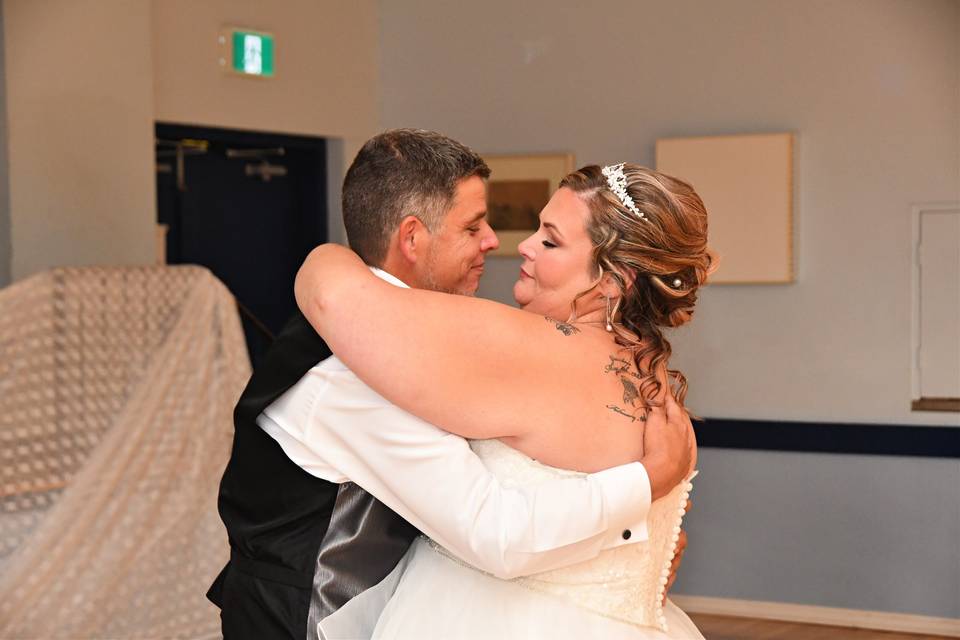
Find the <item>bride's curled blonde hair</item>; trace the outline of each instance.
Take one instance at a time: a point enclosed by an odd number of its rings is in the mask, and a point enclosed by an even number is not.
[[[646,408],[653,406],[662,386],[655,372],[667,363],[672,352],[670,343],[663,335],[662,328],[680,326],[691,320],[699,289],[716,267],[716,256],[707,246],[707,214],[702,200],[688,183],[668,175],[627,162],[622,168],[627,193],[644,217],[632,212],[610,187],[601,167],[594,165],[586,166],[566,176],[559,185],[577,193],[591,210],[586,229],[593,243],[593,269],[597,287],[605,273],[612,277],[622,293],[611,309],[617,343],[631,350],[640,378],[640,397]],[[687,389],[686,377],[679,370],[667,370],[675,398],[682,407]]]

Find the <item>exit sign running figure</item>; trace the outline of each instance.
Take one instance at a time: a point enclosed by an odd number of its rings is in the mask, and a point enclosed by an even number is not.
[[[270,77],[274,76],[274,38],[272,34],[261,32],[231,28],[222,30],[219,40],[221,46],[229,50],[222,52],[220,59],[221,66],[232,72],[247,76]]]

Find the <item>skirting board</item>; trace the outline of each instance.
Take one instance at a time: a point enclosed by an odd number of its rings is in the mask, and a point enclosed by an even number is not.
[[[923,616],[919,615],[781,603],[696,596],[671,595],[670,599],[684,611],[692,613],[771,620],[909,633],[933,635],[960,638],[960,619]]]

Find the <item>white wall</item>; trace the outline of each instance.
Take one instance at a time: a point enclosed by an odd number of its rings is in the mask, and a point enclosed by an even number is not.
[[[760,0],[621,2],[600,6],[548,1],[467,3],[381,2],[381,121],[384,127],[416,126],[440,130],[482,151],[506,153],[570,150],[580,164],[630,160],[652,165],[657,137],[792,130],[798,132],[797,284],[785,286],[717,286],[704,289],[694,322],[675,335],[675,362],[690,379],[689,403],[700,415],[778,420],[958,425],[958,414],[910,412],[910,206],[916,202],[960,200],[960,4],[949,0],[814,1],[793,3]],[[677,588],[686,593],[909,612],[960,617],[960,461],[712,450],[704,450],[690,534],[694,545]],[[491,258],[480,294],[507,302],[519,261]],[[913,567],[916,578],[891,579],[892,568]]]
[[[371,2],[342,3],[293,0],[282,3],[215,0],[199,3],[189,0],[157,0],[152,3],[155,116],[162,121],[322,136],[370,137],[377,124],[376,84],[377,80],[377,37],[376,6]],[[274,34],[276,76],[266,80],[223,73],[218,65],[218,30],[224,26],[245,26]]]
[[[301,0],[278,3],[266,0],[193,2],[188,0],[4,0],[5,92],[9,124],[6,133],[9,162],[10,224],[5,226],[0,205],[0,264],[11,259],[13,280],[56,265],[151,263],[154,259],[156,211],[153,130],[156,121],[328,137],[330,238],[344,239],[339,206],[339,184],[346,166],[361,143],[377,130],[377,6],[370,0],[349,3]],[[274,32],[276,40],[276,76],[268,81],[243,78],[221,72],[217,39],[221,26],[242,26]],[[11,249],[4,249],[5,233],[9,233]]]
[[[376,5],[370,0],[348,2],[301,0],[238,2],[231,0],[153,0],[152,9],[155,115],[157,121],[308,135],[332,138],[328,153],[330,238],[334,240],[345,240],[340,214],[339,189],[346,168],[359,146],[375,133],[378,124],[377,95],[378,35]],[[222,26],[239,26],[273,33],[275,40],[275,76],[268,80],[242,77],[222,72],[218,65],[218,32]]]
[[[3,6],[12,260],[12,277],[16,280],[54,265],[133,264],[153,261],[155,212],[149,4],[122,0],[6,0]]]

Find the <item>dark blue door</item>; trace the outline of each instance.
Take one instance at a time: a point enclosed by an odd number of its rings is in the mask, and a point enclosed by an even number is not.
[[[297,269],[311,248],[326,241],[326,156],[324,139],[195,127],[158,123],[156,127],[158,222],[167,225],[167,263],[172,264],[198,264],[208,268],[225,283],[237,299],[251,357],[254,367],[272,338],[294,311],[293,282]]]

